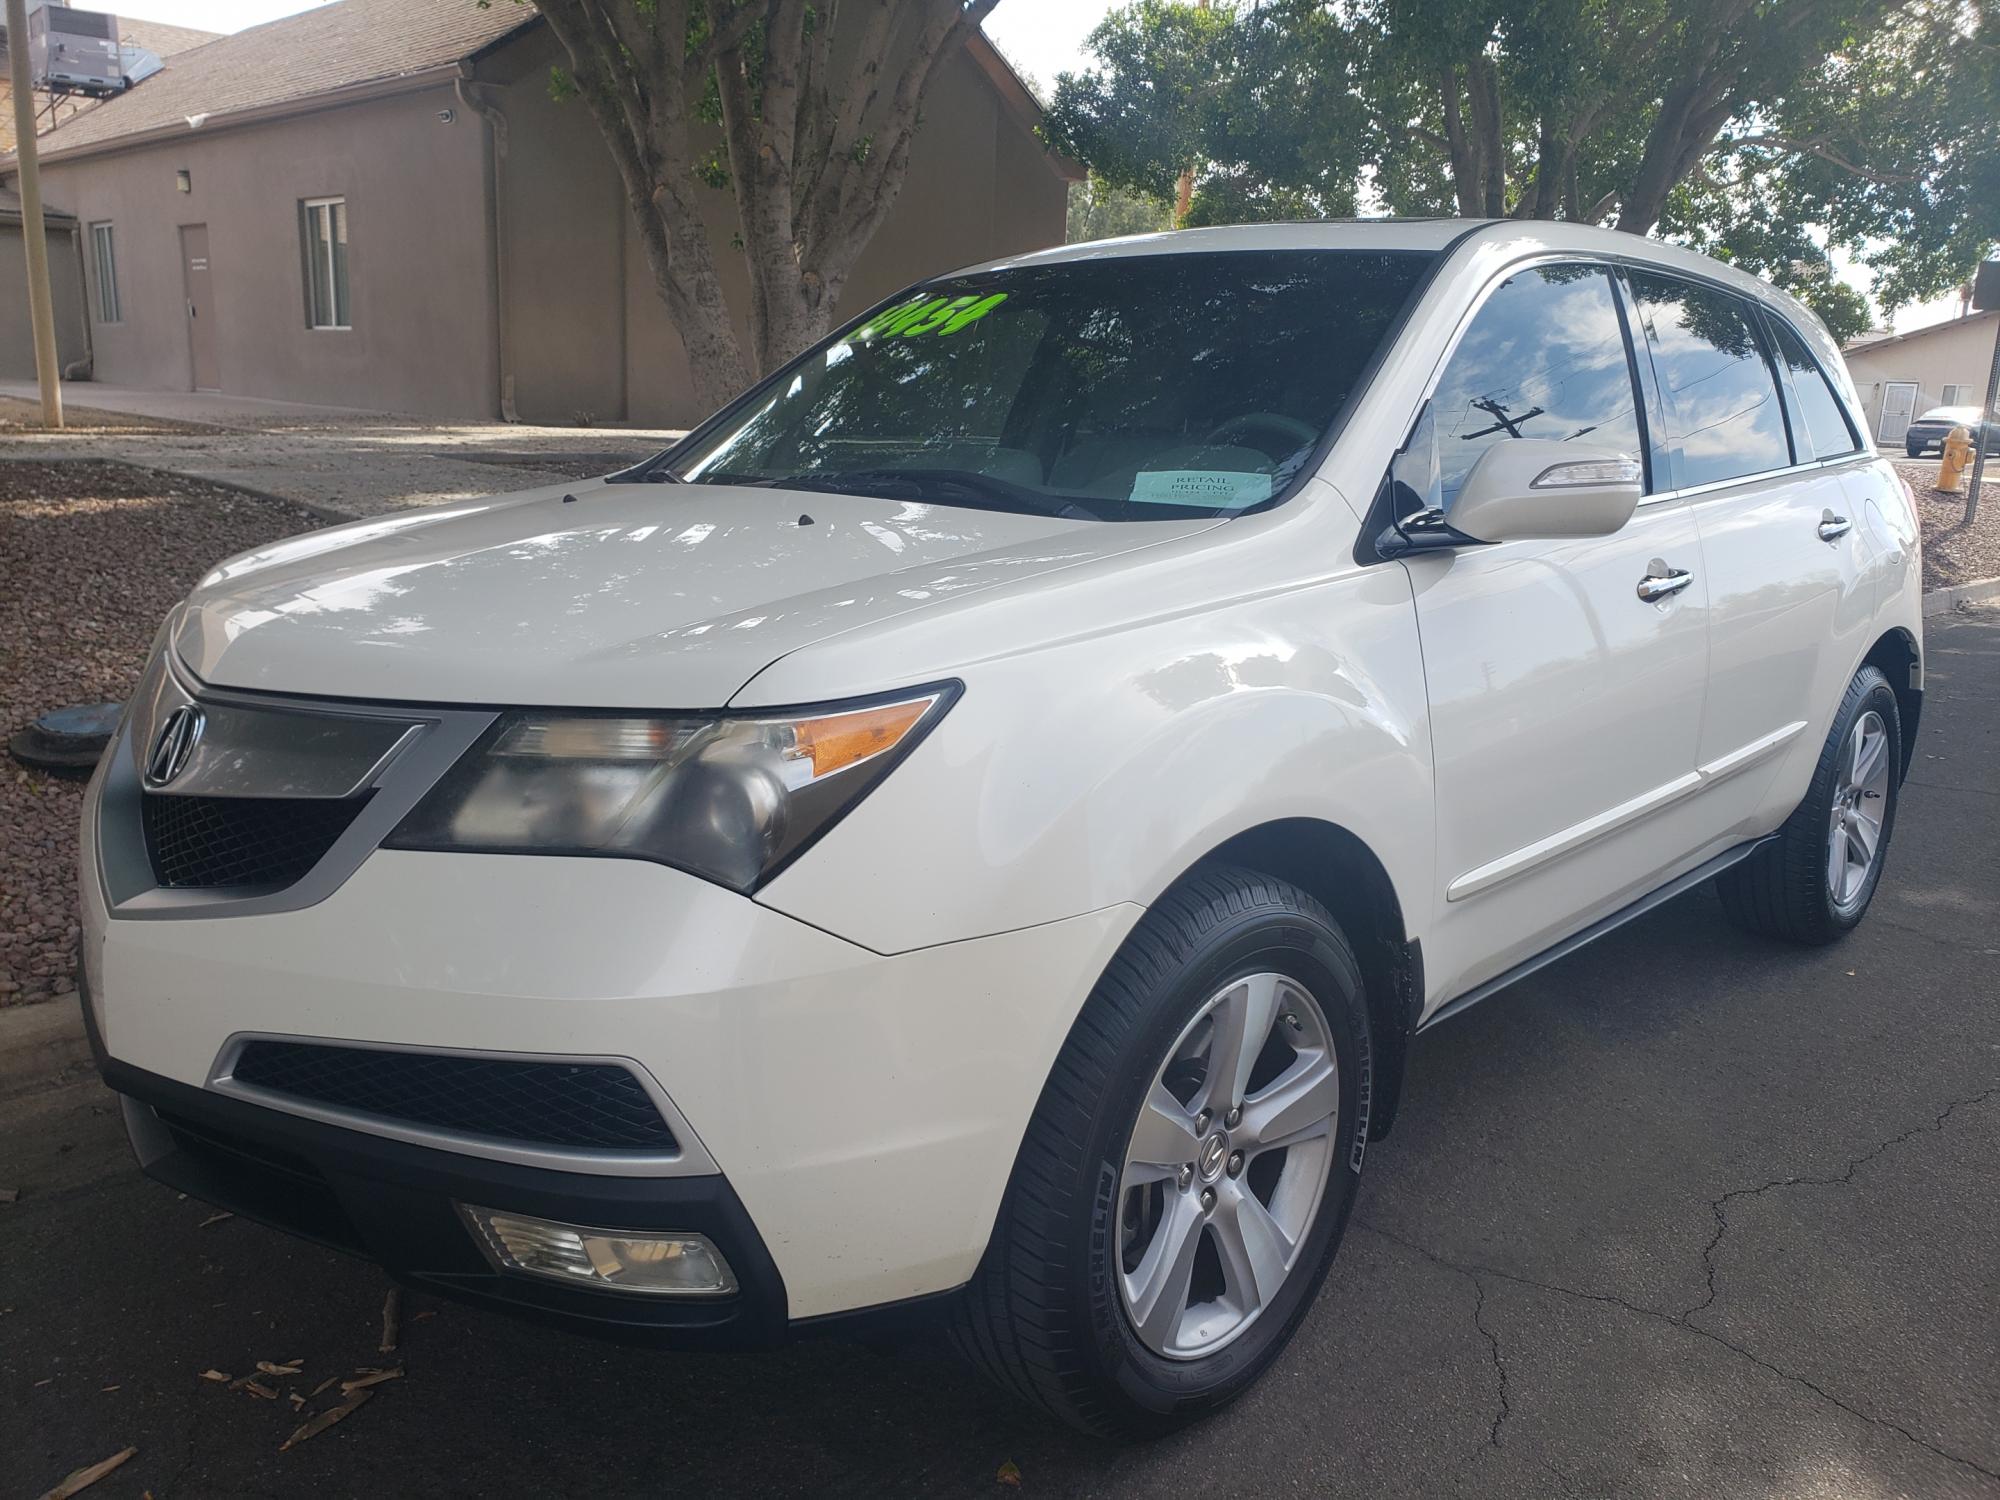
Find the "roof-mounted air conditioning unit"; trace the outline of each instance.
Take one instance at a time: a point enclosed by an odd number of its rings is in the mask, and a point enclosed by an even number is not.
[[[44,5],[29,14],[29,54],[32,83],[36,89],[51,92],[110,94],[121,91],[127,84],[116,16],[58,5]]]

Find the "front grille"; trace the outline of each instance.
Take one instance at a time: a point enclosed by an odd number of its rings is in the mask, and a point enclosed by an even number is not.
[[[231,1071],[235,1083],[402,1123],[525,1143],[571,1149],[672,1153],[677,1142],[649,1095],[632,1072],[613,1064],[518,1061],[262,1040],[246,1042]]]
[[[367,800],[365,796],[340,800],[214,797],[144,793],[141,801],[146,843],[155,879],[162,887],[283,887],[298,881],[312,869],[355,818]]]

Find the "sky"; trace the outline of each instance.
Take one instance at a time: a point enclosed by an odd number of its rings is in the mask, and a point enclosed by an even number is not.
[[[1014,65],[1046,89],[1062,71],[1079,71],[1088,64],[1083,42],[1118,0],[1002,0],[985,23],[986,32]],[[220,32],[231,32],[302,11],[327,0],[91,0],[96,5],[122,15]],[[1899,332],[1945,320],[1957,313],[1956,299],[1948,298],[1903,309],[1893,317],[1892,326]],[[1836,254],[1836,267],[1843,279],[1866,293],[1867,273]]]

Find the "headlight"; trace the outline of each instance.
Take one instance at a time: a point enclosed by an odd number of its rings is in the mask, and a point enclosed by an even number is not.
[[[645,858],[680,868],[746,893],[776,872],[865,794],[947,709],[957,687],[943,685],[888,700],[771,715],[637,716],[600,713],[527,711],[505,714],[483,740],[431,790],[385,843],[392,848],[524,853],[590,854]]]

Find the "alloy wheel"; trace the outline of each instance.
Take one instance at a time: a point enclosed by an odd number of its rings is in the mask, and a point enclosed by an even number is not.
[[[1829,896],[1836,908],[1850,912],[1867,891],[1869,877],[1880,854],[1890,772],[1889,737],[1882,715],[1871,709],[1857,717],[1842,748],[1830,816],[1826,874]]]
[[[1209,1356],[1244,1332],[1271,1303],[1295,1268],[1324,1194],[1334,1155],[1340,1100],[1338,1060],[1324,1011],[1311,993],[1288,974],[1261,972],[1233,980],[1205,1003],[1160,1064],[1131,1131],[1119,1186],[1116,1255],[1121,1300],[1134,1332],[1151,1351],[1171,1359]]]

